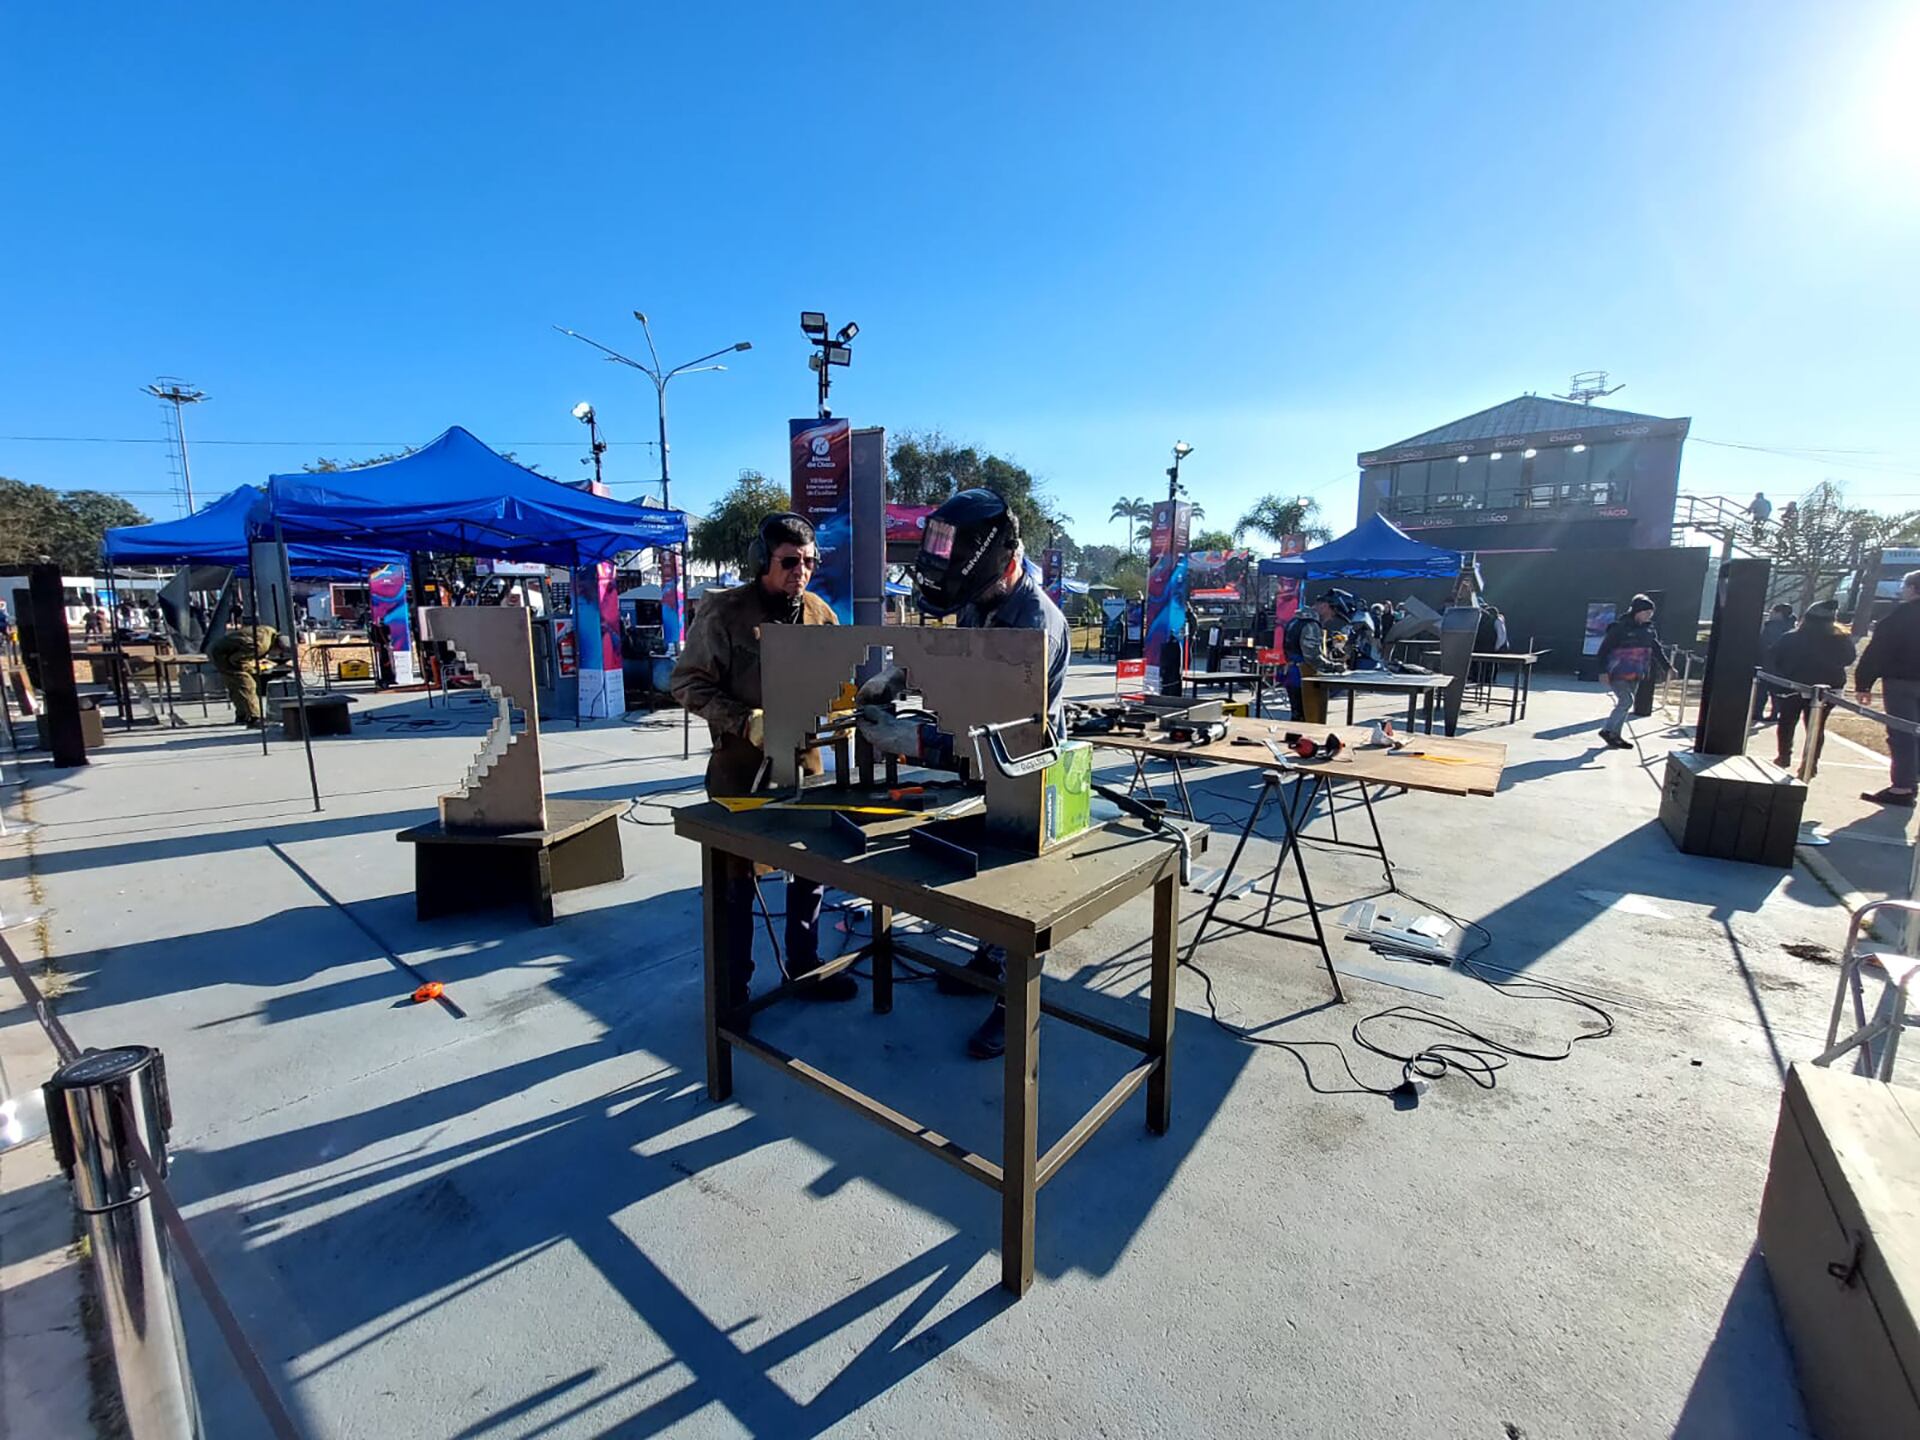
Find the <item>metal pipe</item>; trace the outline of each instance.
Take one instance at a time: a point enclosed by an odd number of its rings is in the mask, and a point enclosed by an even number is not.
[[[1817,771],[1817,758],[1824,736],[1828,706],[1828,686],[1817,684],[1812,687],[1813,692],[1806,718],[1806,733],[1803,751],[1798,768],[1798,776],[1804,782],[1811,783]]]
[[[127,1046],[86,1053],[62,1065],[44,1087],[55,1155],[72,1184],[76,1206],[85,1218],[101,1285],[102,1306],[129,1434],[136,1440],[194,1440],[203,1433],[172,1274],[169,1241],[155,1212],[152,1193],[133,1152],[139,1146],[164,1175],[171,1118],[162,1055],[150,1046]]]

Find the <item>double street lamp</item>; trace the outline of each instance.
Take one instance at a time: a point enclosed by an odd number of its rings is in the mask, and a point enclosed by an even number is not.
[[[658,411],[661,499],[663,507],[670,509],[670,453],[668,440],[666,390],[671,380],[683,374],[726,370],[723,364],[709,363],[726,354],[751,350],[751,342],[743,340],[670,368],[662,365],[652,338],[646,313],[637,310],[632,313],[642,327],[651,359],[651,364],[633,359],[575,331],[556,325],[555,329],[601,351],[605,358],[639,371],[651,380],[656,390]],[[672,554],[672,573],[669,577],[665,556],[662,565],[662,599],[679,590],[685,573],[683,546],[676,546]],[[665,636],[670,648],[677,648],[681,638],[676,628]],[[588,416],[580,416],[583,422],[592,424],[590,406]],[[675,607],[675,616],[685,612]]]

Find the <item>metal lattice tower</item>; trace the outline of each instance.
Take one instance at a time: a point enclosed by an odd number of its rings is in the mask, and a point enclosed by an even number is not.
[[[183,414],[185,405],[203,402],[210,397],[177,377],[162,376],[142,390],[162,402],[170,443],[168,456],[175,489],[182,495],[183,513],[191,514],[195,508]]]

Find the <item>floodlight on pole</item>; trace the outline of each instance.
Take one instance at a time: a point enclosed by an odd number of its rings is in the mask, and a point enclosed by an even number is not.
[[[607,447],[597,428],[597,415],[591,403],[583,401],[574,406],[571,413],[589,428],[590,442],[590,461],[594,469],[595,494],[602,490],[602,457]]]
[[[1168,468],[1167,473],[1169,480],[1168,500],[1176,500],[1180,492],[1179,470],[1182,461],[1193,452],[1195,447],[1184,441],[1177,441],[1173,447],[1174,464]]]
[[[819,415],[821,419],[832,418],[828,400],[831,384],[831,367],[851,365],[851,343],[859,332],[858,324],[851,322],[844,324],[836,334],[831,333],[826,312],[802,311],[800,318],[802,332],[817,349],[809,357],[808,366],[817,375]]]

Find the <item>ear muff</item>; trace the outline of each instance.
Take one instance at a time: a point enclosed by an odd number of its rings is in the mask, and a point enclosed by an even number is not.
[[[771,567],[772,551],[775,543],[770,537],[770,531],[776,527],[782,528],[797,527],[812,535],[814,526],[806,518],[794,512],[777,512],[764,517],[755,536],[750,543],[747,558],[747,564],[751,578],[757,579],[767,574]]]

